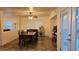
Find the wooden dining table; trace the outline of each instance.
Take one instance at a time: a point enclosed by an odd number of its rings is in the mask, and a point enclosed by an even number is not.
[[[24,32],[22,35],[34,36],[36,33],[37,32]]]
[[[37,37],[36,32],[23,32],[22,35],[21,33],[19,37],[26,37],[23,39],[19,39],[19,44],[21,44],[21,40],[27,40],[28,37],[33,43],[35,41]]]

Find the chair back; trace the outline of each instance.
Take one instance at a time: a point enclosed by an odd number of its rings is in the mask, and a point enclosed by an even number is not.
[[[38,35],[38,29],[27,29],[27,32],[36,32],[37,37]]]

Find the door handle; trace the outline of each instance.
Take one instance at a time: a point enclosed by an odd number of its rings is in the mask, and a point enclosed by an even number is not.
[[[73,41],[71,39],[67,39],[69,41]]]
[[[68,41],[71,41],[71,34],[68,34]]]

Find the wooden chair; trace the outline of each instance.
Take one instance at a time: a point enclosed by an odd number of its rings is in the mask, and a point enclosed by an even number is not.
[[[38,41],[38,29],[27,29],[27,32],[36,32],[35,37],[35,42]]]
[[[30,40],[31,40],[28,36],[21,34],[19,36],[19,46],[23,47],[24,46],[27,44],[27,46]]]
[[[34,39],[33,41],[32,38],[29,36],[23,35],[24,32],[22,31],[18,32],[19,38],[19,46],[23,46],[21,47],[25,46],[26,43],[28,45],[30,43],[34,43],[38,41],[38,30],[36,29],[27,29],[27,33],[30,32],[36,32],[36,33],[33,39]]]

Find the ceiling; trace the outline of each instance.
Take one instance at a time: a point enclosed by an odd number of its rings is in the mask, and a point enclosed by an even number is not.
[[[8,14],[10,12],[15,15],[20,16],[28,16],[29,15],[29,11],[30,13],[31,11],[33,15],[42,16],[46,16],[50,15],[50,13],[56,8],[54,7],[32,7],[32,10],[30,11],[30,8],[28,7],[1,7],[0,10],[4,11],[5,13],[7,10]]]

